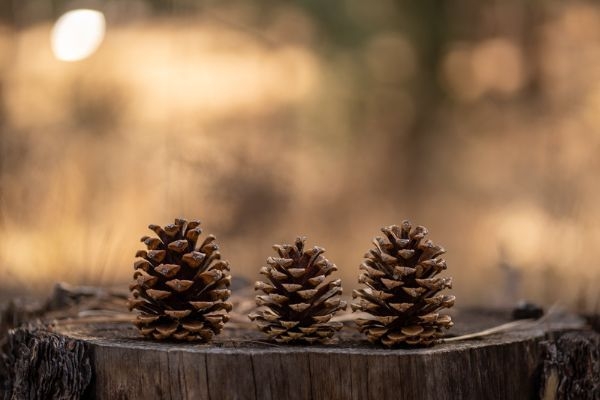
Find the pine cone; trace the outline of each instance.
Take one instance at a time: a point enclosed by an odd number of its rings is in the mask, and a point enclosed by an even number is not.
[[[353,292],[353,298],[359,299],[351,305],[353,311],[363,311],[373,316],[369,318],[356,320],[359,330],[367,335],[370,342],[379,342],[388,347],[404,343],[410,345],[429,345],[437,341],[443,335],[442,328],[450,328],[453,324],[449,315],[438,313],[440,309],[452,307],[456,296],[438,294],[441,290],[451,287],[452,278],[435,277],[438,273],[446,268],[446,261],[440,257],[446,250],[425,238],[428,232],[425,227],[418,226],[412,231],[410,221],[404,221],[401,227],[394,225],[382,229],[385,237],[376,237],[373,242],[376,247],[368,252],[360,268],[359,282],[367,286]]]
[[[279,257],[268,257],[266,266],[261,268],[260,273],[267,276],[267,282],[257,281],[254,290],[260,290],[266,294],[256,296],[256,305],[266,307],[266,309],[250,314],[249,318],[257,323],[258,328],[277,342],[313,342],[330,343],[335,332],[341,329],[343,324],[329,321],[338,310],[346,308],[346,302],[339,300],[342,292],[340,279],[324,283],[325,278],[338,268],[322,255],[325,250],[316,246],[311,249],[304,250],[305,237],[298,237],[293,245],[276,245],[272,247],[278,252]]]
[[[134,280],[130,285],[132,296],[129,300],[129,310],[136,309],[140,312],[134,322],[143,335],[157,339],[169,339],[206,342],[220,332],[232,307],[230,303],[225,302],[230,296],[229,286],[231,278],[229,272],[229,262],[222,260],[213,235],[208,235],[196,251],[196,243],[202,232],[199,221],[187,221],[183,219],[175,219],[175,223],[162,227],[150,224],[149,229],[153,230],[158,237],[145,236],[141,238],[149,250],[139,250],[135,256],[141,258],[134,263]]]

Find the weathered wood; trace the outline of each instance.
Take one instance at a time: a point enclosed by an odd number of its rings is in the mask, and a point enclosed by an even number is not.
[[[107,323],[83,324],[77,321],[59,323],[41,336],[51,338],[54,347],[64,347],[57,354],[71,354],[69,348],[77,348],[77,362],[69,361],[72,367],[80,366],[84,372],[88,361],[94,376],[86,392],[86,398],[107,399],[383,399],[502,399],[535,398],[540,392],[540,381],[546,385],[545,398],[566,398],[559,389],[548,385],[539,375],[548,351],[543,350],[554,343],[554,354],[565,350],[560,338],[561,332],[583,328],[580,319],[563,317],[481,339],[446,343],[431,348],[386,350],[369,344],[350,330],[343,331],[341,344],[334,346],[281,346],[265,342],[260,333],[243,329],[228,329],[212,344],[159,343],[140,338],[134,327],[127,323]],[[456,321],[464,321],[459,333],[505,322],[500,316],[471,312],[458,315]],[[597,333],[585,331],[592,341],[589,346],[595,346],[596,355],[585,359],[597,368]],[[30,366],[24,376],[46,376],[48,371],[39,372]],[[561,375],[563,370],[550,363],[546,372]],[[78,389],[86,377],[85,373],[74,380]],[[25,398],[48,398],[29,393]],[[548,389],[556,391],[556,397],[548,396]],[[21,329],[11,335],[23,335],[26,331]],[[573,353],[570,360],[576,362],[578,355]],[[577,385],[588,385],[584,379]]]
[[[600,335],[591,331],[568,332],[556,339],[544,343],[545,359],[543,365],[543,371],[541,375],[540,398],[545,399],[566,399],[589,400],[600,399]]]
[[[69,294],[67,303],[44,307],[46,311],[39,322],[11,331],[5,340],[0,368],[0,386],[6,399],[90,398],[97,399],[384,399],[513,399],[528,398],[559,399],[598,399],[599,334],[585,328],[583,320],[570,314],[553,314],[536,323],[526,322],[507,331],[476,339],[451,341],[429,348],[388,350],[370,344],[350,326],[340,331],[340,344],[308,346],[278,345],[268,342],[260,332],[246,328],[242,300],[235,307],[241,312],[211,344],[163,343],[143,339],[129,322],[118,322],[113,313],[122,311],[122,304],[106,296],[79,297]],[[457,311],[453,318],[457,322],[452,334],[463,335],[508,322],[510,313],[481,310]],[[103,317],[98,318],[96,312],[100,306]]]
[[[35,327],[23,327],[12,331],[8,338],[3,355],[5,368],[0,375],[5,377],[3,398],[10,399],[80,399],[91,381],[92,373],[89,357],[86,353],[86,344],[82,341],[57,334]]]

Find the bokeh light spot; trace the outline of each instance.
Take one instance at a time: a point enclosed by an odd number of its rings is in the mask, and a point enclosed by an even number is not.
[[[103,13],[95,10],[87,9],[76,9],[68,12],[62,15],[56,22],[52,30],[51,37],[51,44],[53,52],[56,58],[62,61],[76,61],[84,59],[88,57],[96,51],[100,45],[105,35],[105,19]]]

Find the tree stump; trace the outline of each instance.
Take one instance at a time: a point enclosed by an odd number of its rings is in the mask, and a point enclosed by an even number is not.
[[[340,344],[309,346],[276,345],[267,341],[259,332],[233,324],[211,344],[168,343],[151,341],[139,337],[136,329],[128,322],[96,322],[92,319],[63,319],[32,324],[11,331],[4,347],[5,371],[11,381],[4,383],[5,398],[60,399],[354,399],[503,399],[537,398],[550,399],[574,398],[581,399],[598,399],[600,394],[599,354],[600,335],[584,328],[582,319],[562,313],[539,323],[526,322],[507,331],[477,339],[450,342],[427,348],[388,350],[371,345],[351,329],[343,329]],[[480,330],[508,321],[508,313],[472,310],[457,312],[454,317],[457,322],[455,333],[461,334]]]

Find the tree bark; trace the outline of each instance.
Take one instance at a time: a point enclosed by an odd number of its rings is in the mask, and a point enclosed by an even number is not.
[[[88,387],[91,380],[92,374],[90,359],[85,342],[62,335],[49,332],[39,327],[31,326],[12,330],[9,334],[3,357],[5,367],[2,374],[6,381],[3,384],[5,399],[60,399],[68,400],[81,398]]]
[[[600,399],[600,335],[592,331],[568,332],[555,340],[550,340],[543,343],[544,353],[543,371],[541,376],[540,397],[545,400],[556,399]]]

